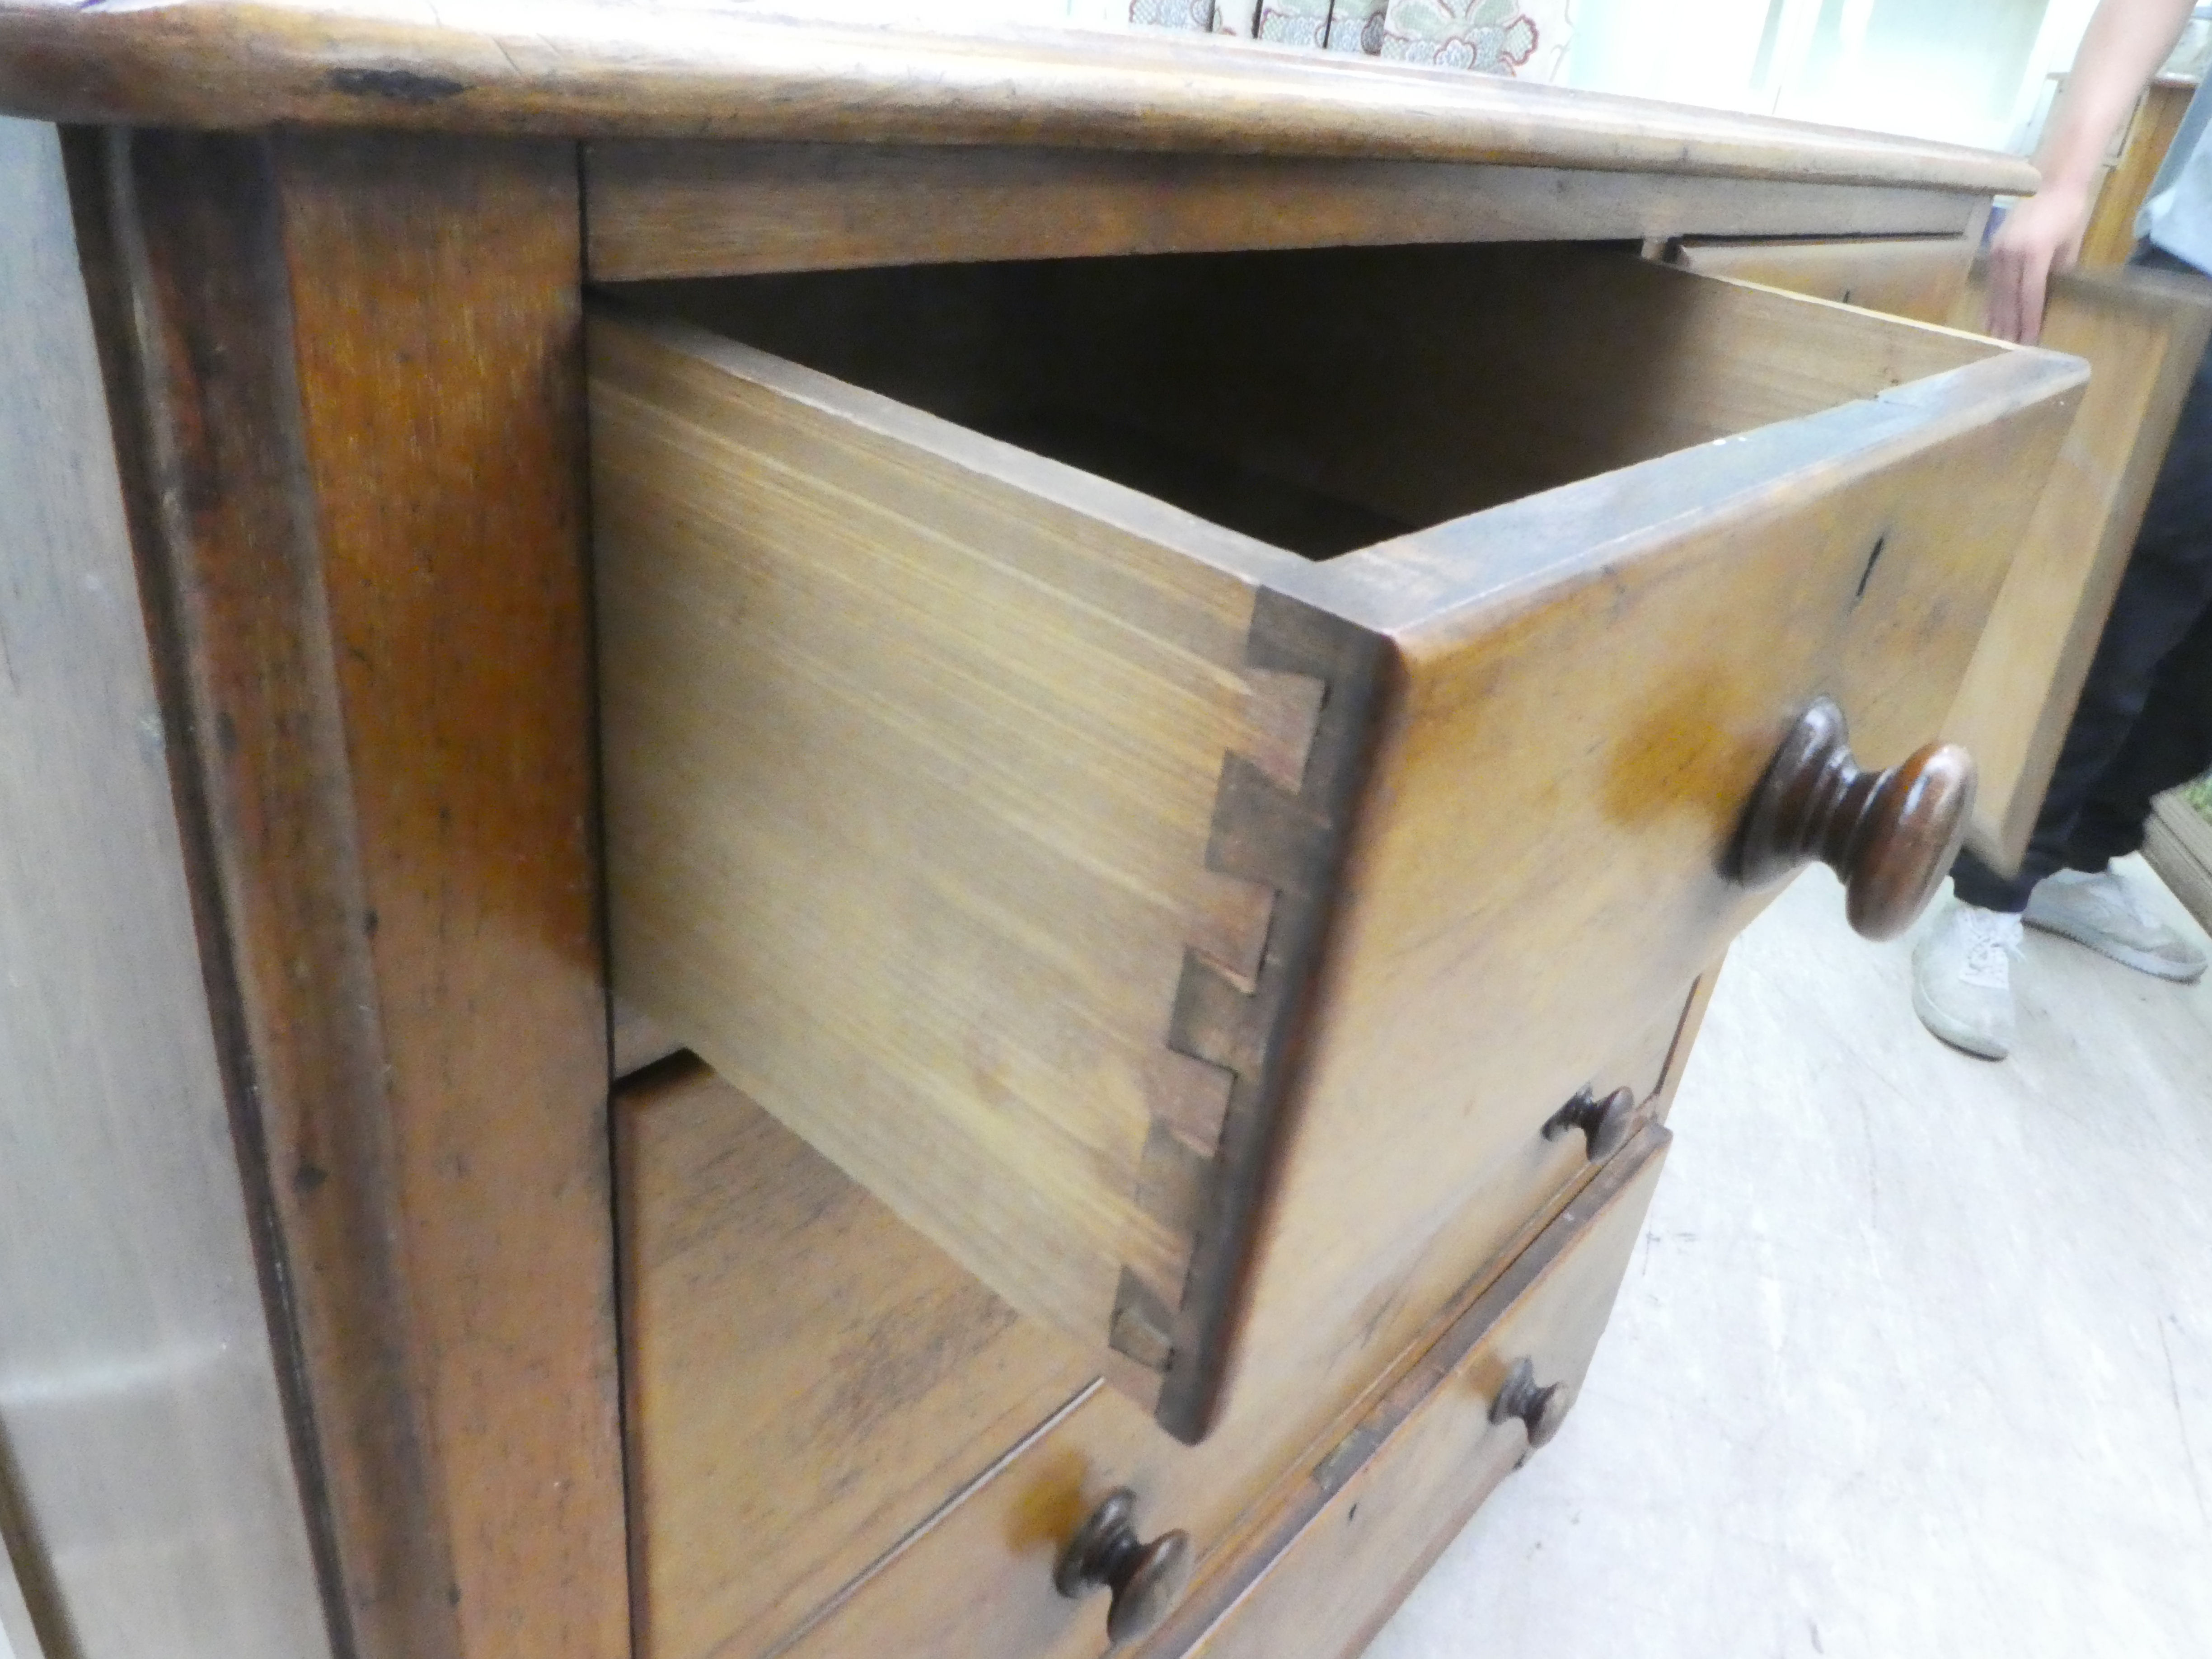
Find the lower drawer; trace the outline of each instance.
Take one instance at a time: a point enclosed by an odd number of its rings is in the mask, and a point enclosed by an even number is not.
[[[1187,1652],[1296,1659],[1350,1653],[1504,1474],[1557,1426],[1580,1384],[1623,1276],[1670,1137],[1656,1126],[1639,1133],[1305,1476],[1267,1505],[1205,1571],[1201,1583],[1138,1649],[1147,1659],[1175,1659]],[[1128,1403],[1102,1389],[1044,1425],[973,1493],[852,1590],[789,1651],[810,1659],[868,1659],[889,1652],[972,1659],[1089,1659],[1108,1650],[1109,1592],[1071,1602],[1054,1589],[1054,1565],[1065,1543],[1113,1491],[1126,1486],[1139,1494],[1133,1532],[1148,1543],[1178,1518],[1173,1500],[1146,1509],[1148,1462],[1100,1458]]]
[[[1352,1659],[1496,1485],[1553,1433],[1574,1401],[1630,1261],[1670,1139],[1665,1128],[1651,1127],[1630,1145],[1309,1478],[1272,1527],[1219,1569],[1145,1651],[1146,1659]]]
[[[1064,1601],[1050,1589],[1054,1555],[1105,1492],[1132,1488],[1143,1527],[1185,1532],[1208,1577],[1283,1482],[1358,1420],[1480,1286],[1448,1271],[1461,1255],[1523,1262],[1576,1192],[1604,1184],[1620,1157],[1592,1173],[1583,1135],[1532,1139],[1553,1197],[1533,1214],[1478,1207],[1460,1220],[1449,1248],[1408,1269],[1372,1314],[1365,1342],[1345,1345],[1321,1374],[1195,1449],[1176,1443],[1130,1400],[1103,1386],[1084,1350],[1013,1310],[730,1085],[697,1062],[675,1061],[641,1076],[622,1090],[616,1111],[627,1431],[640,1659],[759,1659],[759,1656],[901,1653],[974,1659],[1091,1659],[1103,1644],[1103,1600]],[[1590,1093],[1632,1091],[1645,1116],[1661,1111],[1687,1045],[1692,1014],[1679,1008],[1589,1074]],[[1316,1411],[1340,1388],[1363,1398],[1348,1413]]]

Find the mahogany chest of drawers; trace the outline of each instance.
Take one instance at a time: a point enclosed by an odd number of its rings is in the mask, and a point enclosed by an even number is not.
[[[1907,921],[1968,823],[1972,763],[1938,744],[2085,385],[2081,362],[1713,272],[1694,239],[1855,240],[1950,281],[1995,194],[2033,186],[2011,159],[1382,66],[1143,37],[950,39],[599,3],[535,13],[181,3],[113,12],[0,4],[0,1054],[5,1361],[0,1510],[33,1630],[55,1653],[519,1659],[1350,1655],[1495,1482],[1558,1429],[1596,1343],[1668,1144],[1664,1119],[1726,943],[1805,858],[1836,863],[1867,932]]]

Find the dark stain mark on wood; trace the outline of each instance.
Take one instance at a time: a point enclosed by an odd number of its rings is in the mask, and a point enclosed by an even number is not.
[[[438,102],[468,91],[467,83],[456,78],[402,69],[343,68],[332,70],[327,79],[331,89],[343,94],[410,104]]]
[[[1875,568],[1886,548],[1887,535],[1877,538],[1870,552],[1855,592],[1854,604],[1863,599]]]

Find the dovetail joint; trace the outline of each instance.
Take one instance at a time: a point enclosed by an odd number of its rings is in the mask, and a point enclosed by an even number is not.
[[[1152,1126],[1139,1169],[1137,1207],[1175,1247],[1146,1273],[1125,1263],[1112,1319],[1109,1346],[1149,1370],[1166,1373],[1192,1335],[1201,1237],[1236,1224],[1250,1206],[1226,1189],[1238,1179],[1224,1140],[1236,1119],[1263,1118],[1274,1109],[1275,1079],[1269,1075],[1312,966],[1321,915],[1334,884],[1372,688],[1378,639],[1299,602],[1267,592],[1256,610],[1246,654],[1255,700],[1256,755],[1228,752],[1219,774],[1205,863],[1208,872],[1252,886],[1256,924],[1245,960],[1224,963],[1205,948],[1212,935],[1188,942],[1154,1091]]]

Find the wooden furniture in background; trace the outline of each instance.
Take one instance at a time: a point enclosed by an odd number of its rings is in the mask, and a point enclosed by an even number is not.
[[[1972,848],[1997,866],[2013,868],[2023,854],[2185,398],[2212,336],[2212,283],[2162,271],[2127,269],[2067,272],[2051,281],[2042,341],[2090,362],[2094,378],[2020,547],[1945,732],[1974,753],[1983,767],[1984,787],[1969,833]],[[1952,320],[1969,327],[1983,315],[1978,283],[1963,295]]]
[[[2195,78],[2160,74],[2141,96],[2099,188],[2079,257],[2081,268],[2092,270],[2124,266],[2136,245],[2136,218],[2197,88]]]
[[[2158,798],[2143,848],[2144,855],[2160,876],[2201,924],[2212,930],[2212,823],[2178,791]]]
[[[615,1659],[620,1654],[1096,1656],[1109,1598],[1059,1595],[1053,1559],[1108,1492],[1130,1488],[1143,1537],[1187,1534],[1196,1577],[1140,1652],[1315,1652],[1357,1640],[1577,1383],[1626,1256],[1719,949],[1763,900],[1718,874],[1737,816],[1804,701],[1835,693],[1874,765],[1931,737],[2002,572],[2015,472],[2056,444],[2080,371],[2063,361],[1576,250],[1395,246],[1724,236],[1960,237],[2033,174],[2011,158],[1371,64],[1145,37],[952,39],[615,3],[86,8],[0,0],[0,256],[19,314],[0,384],[0,526],[29,560],[0,589],[7,1091],[0,1337],[11,1371],[55,1378],[37,1410],[0,1398],[27,1606],[52,1654],[88,1658]],[[911,590],[852,671],[880,689],[934,652],[965,673],[860,738],[940,742],[934,816],[879,820],[898,893],[842,911],[799,857],[781,884],[858,986],[887,914],[1057,971],[963,980],[957,957],[799,1017],[872,1020],[872,1065],[967,988],[936,1117],[1040,1147],[1085,1110],[1110,1127],[1055,1180],[1020,1267],[954,1224],[1022,1185],[931,1176],[921,1155],[836,1150],[999,1282],[1073,1285],[1080,1341],[1004,1300],[730,1086],[673,1060],[611,1126],[599,821],[622,827],[641,752],[596,730],[590,537],[748,547],[720,490],[735,478],[817,548],[670,625],[708,639],[898,549]],[[855,363],[781,363],[830,268],[1019,257],[1096,326],[1062,330],[1094,429],[990,434],[921,393],[961,387],[963,336],[891,322]],[[1023,817],[1128,903],[968,912],[911,860],[1010,802],[999,767],[1064,760],[1024,724],[1048,714],[1082,745],[1142,730]],[[1547,368],[1585,390],[1520,431],[1489,402],[1521,334],[1550,351],[1573,293],[1652,327]],[[694,1041],[750,1083],[777,1057],[678,971],[617,1026],[623,1065]],[[1398,380],[1510,441],[1398,465],[1326,422],[1339,394],[1389,412]],[[1346,270],[1392,279],[1497,362],[1435,360],[1413,332],[1312,312]],[[1060,1033],[1164,1055],[1189,958],[1188,1065],[1061,1075]],[[855,1076],[788,1061],[767,1103],[823,1138]],[[1172,1424],[1214,1432],[1186,1447],[1101,1376],[1184,1352]],[[705,281],[607,297],[605,431],[584,410],[586,283]],[[1158,346],[1131,328],[1229,270],[1246,302]],[[606,700],[695,701],[708,678],[637,672],[609,611]],[[1165,1344],[1107,1338],[1130,1265],[1161,1272]],[[744,330],[750,351],[666,319],[764,273]],[[1508,273],[1487,318],[1445,316],[1419,271]],[[1337,538],[1318,564],[1237,528],[1247,513]],[[1200,511],[1127,459],[1195,448]],[[1576,1130],[1560,1109],[1620,1087],[1636,1113]],[[1224,1060],[1238,1150],[1202,1152]],[[1000,613],[946,581],[994,552]],[[801,754],[818,806],[860,774]],[[825,809],[820,859],[868,826]],[[1152,815],[1182,862],[1115,830]],[[1221,264],[1130,257],[1262,248]],[[747,919],[731,949],[789,944]],[[1007,663],[1038,695],[1001,708]]]

